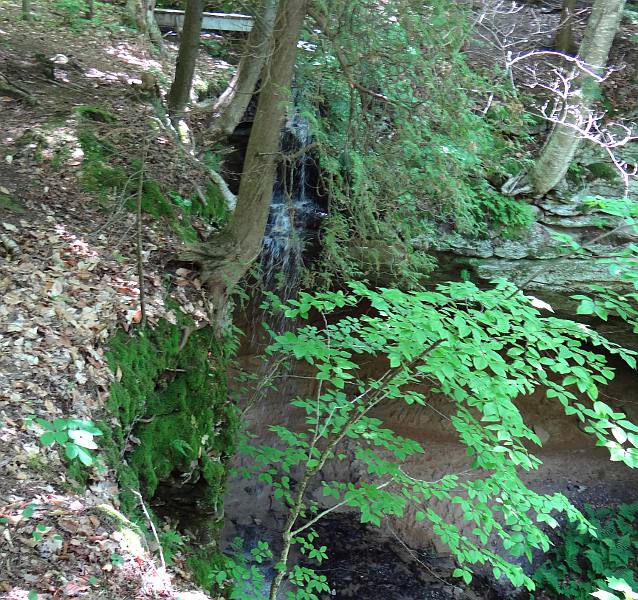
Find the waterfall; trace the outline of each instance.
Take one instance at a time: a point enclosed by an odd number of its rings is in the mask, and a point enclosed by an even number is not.
[[[305,252],[310,241],[316,237],[320,219],[326,215],[315,200],[316,194],[310,183],[310,172],[312,168],[312,158],[307,151],[292,161],[285,161],[280,165],[271,203],[269,218],[265,233],[261,258],[262,276],[265,289],[276,292],[283,301],[292,298],[298,289],[304,264]],[[287,123],[283,133],[281,146],[282,152],[294,154],[310,144],[309,125],[298,113],[294,113]]]

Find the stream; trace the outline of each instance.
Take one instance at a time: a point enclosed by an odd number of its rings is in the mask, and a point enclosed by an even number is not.
[[[396,536],[389,535],[376,528],[359,524],[356,516],[346,513],[334,514],[317,524],[316,529],[320,540],[330,544],[328,558],[320,566],[313,562],[304,563],[303,557],[296,557],[303,564],[314,569],[318,575],[326,575],[331,592],[322,594],[321,599],[410,600],[474,599],[486,597],[462,584],[452,584],[450,576],[455,566],[449,556],[421,550],[416,551],[409,548]],[[283,524],[282,520],[274,517],[272,522],[264,523],[258,519],[249,524],[241,525],[228,516],[223,538],[228,545],[231,539],[239,535],[244,541],[244,557],[250,561],[250,550],[260,541],[267,541],[275,548],[277,531],[271,527],[276,523]],[[274,572],[271,565],[261,568],[265,578],[265,584],[261,592],[266,598]],[[284,597],[284,591],[292,588],[284,588],[279,596]]]

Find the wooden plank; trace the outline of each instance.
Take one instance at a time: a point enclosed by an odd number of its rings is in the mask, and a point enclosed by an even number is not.
[[[253,18],[247,15],[230,13],[207,13],[203,13],[202,30],[217,31],[227,31],[248,32],[252,29],[253,23]],[[184,19],[184,11],[169,9],[155,9],[155,18],[160,28],[181,29]]]

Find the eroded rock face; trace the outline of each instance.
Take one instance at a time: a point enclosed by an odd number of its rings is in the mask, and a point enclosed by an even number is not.
[[[437,281],[452,279],[464,270],[476,281],[487,283],[497,278],[505,278],[519,285],[524,291],[539,297],[551,305],[559,316],[589,321],[576,313],[578,301],[572,299],[573,294],[588,294],[592,283],[620,293],[633,291],[633,287],[611,272],[609,259],[637,241],[638,234],[622,227],[622,219],[606,214],[592,206],[591,199],[620,197],[624,192],[620,180],[595,179],[577,191],[564,189],[549,198],[541,199],[535,205],[536,221],[520,238],[508,239],[495,235],[487,239],[466,239],[456,233],[431,243],[438,254],[440,268],[434,275]],[[628,326],[612,317],[608,323],[594,322],[588,323],[613,341],[634,348],[638,347],[638,337],[633,334]],[[571,240],[585,250],[575,253],[565,244]],[[638,183],[632,185],[630,193],[638,198]]]
[[[387,519],[372,538],[358,524],[358,514],[340,508],[332,522],[327,522],[320,532],[322,543],[329,546],[331,561],[326,568],[337,598],[453,598],[453,589],[435,589],[423,574],[409,574],[415,552],[430,567],[438,570],[440,558],[449,556],[449,550],[434,533],[431,525],[417,518],[418,506],[409,506],[402,518]],[[610,462],[607,450],[596,446],[593,438],[582,431],[575,417],[566,415],[561,403],[548,397],[541,388],[517,402],[526,422],[543,442],[542,449],[530,443],[530,450],[542,459],[543,467],[523,474],[525,483],[539,493],[563,493],[580,508],[585,504],[608,505],[635,500],[638,493],[638,483],[634,473],[623,464]],[[379,404],[372,415],[398,434],[419,442],[425,451],[406,459],[401,467],[411,476],[425,481],[434,481],[449,473],[477,476],[449,418],[456,410],[452,401],[424,385],[421,390],[427,397],[426,407],[397,401]],[[226,522],[223,539],[227,541],[239,535],[249,540],[265,539],[276,545],[285,517],[280,501],[272,499],[272,489],[257,479],[243,480],[231,477],[225,502]],[[260,443],[277,444],[269,424],[283,425],[298,432],[305,428],[305,412],[290,406],[291,399],[313,397],[317,391],[310,366],[299,364],[282,379],[277,388],[266,393],[245,415],[245,423]],[[374,479],[356,456],[353,442],[345,440],[340,448],[345,460],[328,462],[309,486],[308,497],[322,507],[331,506],[335,500],[323,495],[322,480],[357,483]],[[635,372],[618,368],[617,379],[603,390],[605,400],[616,410],[623,411],[631,421],[638,422],[638,389],[635,385]],[[459,505],[434,498],[427,504],[445,520],[456,525],[463,534],[471,535],[474,523],[465,521]],[[489,582],[493,598],[528,598],[527,594],[516,595],[506,581],[492,581],[489,570],[479,571]],[[260,367],[267,369],[248,342],[238,360],[247,371],[257,372]],[[383,361],[371,361],[365,365],[370,376],[382,373],[385,367]],[[388,589],[380,585],[367,569],[375,570],[396,584]],[[388,544],[401,539],[396,555],[389,553]],[[520,563],[529,573],[535,567],[522,558]],[[248,459],[239,455],[235,457],[236,466],[242,466]],[[443,565],[440,575],[446,576],[453,568]],[[502,551],[492,539],[490,549]],[[472,598],[464,587],[464,598]],[[422,561],[415,569],[423,570]],[[410,555],[401,557],[402,549]],[[349,576],[354,572],[365,576]],[[377,552],[379,544],[384,552]]]

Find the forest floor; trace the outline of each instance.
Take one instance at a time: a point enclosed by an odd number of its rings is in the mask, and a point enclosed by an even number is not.
[[[19,3],[2,1],[0,5],[0,80],[26,93],[24,100],[0,94],[0,408],[0,597],[11,600],[77,597],[113,599],[177,597],[180,590],[194,589],[179,554],[168,571],[162,568],[156,544],[135,545],[103,505],[118,509],[115,474],[98,461],[80,468],[88,484],[84,490],[61,458],[60,445],[44,446],[39,439],[44,432],[41,419],[59,425],[72,418],[96,421],[104,417],[104,404],[114,375],[109,368],[106,341],[117,329],[128,329],[141,321],[137,252],[139,242],[143,265],[146,316],[150,324],[175,317],[165,304],[169,296],[199,324],[208,319],[194,274],[166,264],[183,244],[166,221],[145,216],[138,241],[135,213],[124,206],[124,193],[107,199],[87,190],[83,177],[84,152],[78,137],[84,124],[118,150],[112,160],[123,163],[145,154],[144,176],[187,198],[207,182],[205,168],[186,162],[178,143],[161,126],[149,127],[149,123],[161,123],[147,94],[141,88],[141,73],[151,71],[161,84],[168,82],[176,52],[169,47],[160,59],[140,36],[121,27],[104,8],[99,8],[100,25],[80,20],[58,4],[37,2],[38,20],[28,24],[19,19]],[[200,68],[212,70],[218,66],[203,55]],[[99,109],[82,115],[79,106]],[[181,598],[207,597],[198,591]]]

